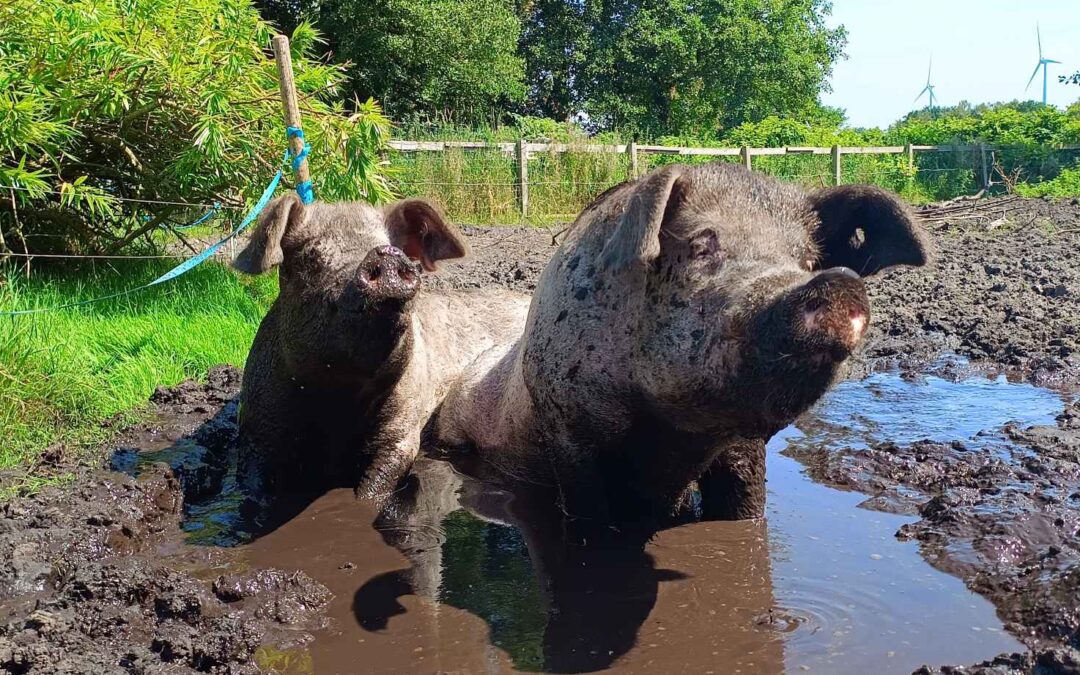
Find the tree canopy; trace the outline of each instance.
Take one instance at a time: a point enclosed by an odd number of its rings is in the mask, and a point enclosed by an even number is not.
[[[822,0],[622,0],[605,4],[593,21],[593,39],[578,94],[585,110],[600,128],[628,128],[654,134],[713,134],[743,122],[760,120],[770,115],[802,114],[817,106],[818,94],[827,88],[827,78],[846,41],[843,29],[826,27],[825,18],[831,6]]]
[[[329,52],[334,59],[351,61],[351,86],[359,96],[376,96],[395,119],[469,123],[500,122],[509,112],[565,120],[584,115],[593,130],[619,129],[650,134],[706,134],[769,116],[811,113],[845,44],[845,30],[825,25],[832,5],[825,0],[520,0],[516,6],[502,0],[262,0],[263,13],[287,27],[300,18],[309,18],[327,32]]]
[[[321,0],[317,2],[261,0],[261,9],[268,19],[279,21],[286,31],[298,20],[310,19],[326,32],[326,51],[336,62],[347,62],[352,93],[362,98],[375,97],[389,114],[397,121],[430,120],[452,120],[462,122],[496,122],[505,111],[519,105],[525,94],[523,61],[517,50],[522,25],[511,0]]]
[[[0,229],[9,247],[19,244],[38,251],[53,248],[112,250],[160,227],[187,221],[199,214],[163,202],[220,202],[239,206],[260,193],[282,161],[285,140],[275,64],[268,51],[271,30],[246,0],[192,0],[178,5],[166,0],[15,0],[4,8],[0,29],[0,195]],[[342,68],[312,60],[318,35],[303,23],[293,33],[292,47],[317,193],[322,197],[384,199],[390,195],[377,157],[390,125],[374,102],[356,103],[354,115],[345,116],[341,99]]]

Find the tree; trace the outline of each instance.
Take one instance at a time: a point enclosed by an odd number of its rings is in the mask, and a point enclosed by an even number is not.
[[[329,45],[336,59],[350,62],[351,89],[361,97],[377,97],[394,119],[436,119],[467,123],[490,121],[525,97],[523,62],[517,52],[522,25],[508,0],[329,0],[318,5],[318,24],[328,31]]]
[[[190,220],[199,213],[163,202],[219,202],[241,206],[257,197],[281,162],[285,142],[275,65],[268,51],[270,29],[245,0],[190,0],[179,5],[165,0],[15,0],[0,26],[0,195],[0,229],[7,243],[35,251],[62,248],[84,251],[115,250],[161,227]],[[376,202],[391,196],[377,154],[388,137],[389,123],[373,100],[355,105],[354,115],[346,117],[339,99],[343,70],[311,59],[318,35],[303,23],[293,32],[293,56],[307,137],[313,148],[310,162],[320,198],[366,198]]]
[[[564,0],[528,0],[521,9],[523,27],[520,44],[520,52],[524,60],[528,93],[524,108],[529,114],[564,121],[581,110],[581,97],[578,88],[582,80],[584,67],[591,52],[591,37],[589,9],[595,9],[590,3]]]
[[[824,21],[832,6],[825,0],[618,0],[604,4],[601,15],[593,19],[594,41],[582,81],[576,85],[584,107],[596,125],[603,128],[630,128],[648,133],[707,134],[772,115],[794,115],[813,107],[820,92],[827,89],[833,63],[841,56],[846,37],[843,28],[829,28]]]

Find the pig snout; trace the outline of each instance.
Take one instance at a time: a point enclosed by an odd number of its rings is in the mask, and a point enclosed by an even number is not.
[[[837,361],[848,357],[862,339],[869,322],[869,304],[864,284],[858,274],[848,268],[838,267],[822,271],[807,283],[794,291],[792,299],[793,307],[794,334],[799,337],[805,350],[813,354],[828,355]]]
[[[357,278],[360,286],[373,300],[408,300],[415,296],[419,286],[420,280],[418,267],[399,249],[393,246],[387,245],[373,248],[359,265]]]

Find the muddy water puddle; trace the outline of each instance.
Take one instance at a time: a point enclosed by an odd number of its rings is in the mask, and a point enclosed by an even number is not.
[[[796,426],[781,432],[768,446],[768,516],[766,522],[699,522],[666,529],[647,541],[612,533],[587,542],[565,535],[557,519],[525,496],[465,477],[442,461],[421,460],[413,483],[391,513],[376,514],[345,490],[329,492],[269,534],[213,559],[218,567],[271,567],[302,570],[333,592],[327,627],[315,632],[315,640],[288,650],[263,649],[259,659],[267,671],[283,673],[589,671],[730,673],[849,672],[908,673],[922,664],[968,663],[1024,648],[1004,630],[991,604],[923,561],[915,543],[897,541],[895,531],[915,518],[858,508],[867,496],[816,484],[805,475],[802,465],[782,452],[790,447],[840,448],[891,440],[899,445],[922,439],[993,446],[1004,423],[1049,424],[1064,405],[1060,396],[1031,386],[984,378],[956,382],[930,377],[908,382],[893,374],[878,374],[839,386]],[[229,529],[239,505],[228,498],[192,507],[186,527],[191,551],[222,539],[205,535]]]

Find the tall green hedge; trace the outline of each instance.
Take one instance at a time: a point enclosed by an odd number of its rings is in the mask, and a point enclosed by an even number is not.
[[[142,204],[128,199],[244,205],[257,197],[281,162],[285,144],[275,65],[268,44],[273,30],[245,0],[15,0],[0,5],[0,247],[16,250],[112,251],[148,237],[159,225],[187,222],[201,211],[167,204]],[[377,154],[388,138],[390,125],[374,101],[352,102],[347,111],[339,91],[345,68],[320,62],[312,57],[319,36],[304,23],[293,33],[292,50],[316,190],[320,197],[386,199],[390,193]]]

